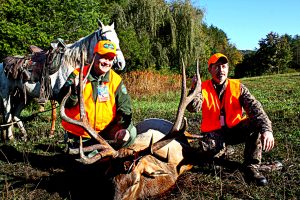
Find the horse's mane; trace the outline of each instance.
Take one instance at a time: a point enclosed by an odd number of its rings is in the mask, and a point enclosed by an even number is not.
[[[79,67],[81,63],[81,60],[82,52],[85,54],[84,60],[86,63],[90,63],[92,59],[93,53],[93,49],[98,40],[98,34],[99,36],[101,30],[98,30],[87,36],[82,38],[75,42],[71,44],[66,45],[66,49],[64,53],[64,59],[63,64],[68,66]]]
[[[85,54],[84,61],[86,63],[91,63],[91,62],[93,58],[93,53],[94,47],[99,40],[103,39],[103,34],[107,33],[108,32],[114,32],[115,34],[114,26],[112,25],[105,25],[101,24],[100,28],[89,35],[80,39],[77,41],[71,44],[66,45],[66,49],[64,54],[64,62],[63,64],[68,66],[79,67],[81,64],[81,57],[82,51]],[[114,39],[118,39],[117,37]]]

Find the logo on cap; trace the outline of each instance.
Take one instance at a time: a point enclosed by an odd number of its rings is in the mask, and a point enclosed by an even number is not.
[[[105,48],[110,49],[114,49],[114,46],[115,45],[106,43],[102,46]]]
[[[100,41],[96,44],[94,49],[94,53],[97,53],[101,55],[107,54],[109,53],[114,55],[115,57],[116,53],[116,46],[112,41],[106,40],[102,40]]]

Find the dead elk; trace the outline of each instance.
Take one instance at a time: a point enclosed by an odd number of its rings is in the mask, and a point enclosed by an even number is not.
[[[79,92],[80,113],[81,117],[79,121],[67,117],[64,111],[64,106],[70,92],[66,95],[61,104],[60,111],[62,119],[69,122],[77,125],[85,129],[93,139],[99,142],[99,144],[92,146],[83,147],[82,141],[77,151],[80,155],[79,161],[84,164],[91,164],[99,161],[110,160],[111,163],[118,163],[118,165],[113,164],[110,171],[114,171],[113,182],[115,191],[114,195],[114,199],[143,199],[148,197],[162,194],[174,186],[179,175],[191,168],[188,155],[191,155],[192,149],[187,141],[186,132],[186,123],[181,127],[186,106],[201,89],[201,81],[197,82],[196,90],[187,97],[185,68],[183,63],[182,74],[182,88],[181,97],[174,124],[165,120],[159,119],[151,119],[141,122],[137,125],[138,133],[136,140],[131,146],[117,150],[113,149],[109,143],[105,140],[91,128],[87,120],[82,96],[82,92]],[[84,152],[98,149],[99,153],[89,159]],[[80,79],[80,91],[83,91],[83,86],[84,82],[81,68]],[[200,80],[199,68],[197,62],[197,74],[198,80]],[[122,169],[121,171],[117,171],[117,168]],[[193,136],[197,138],[197,135],[191,135]]]

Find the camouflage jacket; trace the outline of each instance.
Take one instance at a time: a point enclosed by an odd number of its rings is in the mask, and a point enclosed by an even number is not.
[[[273,132],[272,129],[272,124],[266,113],[263,108],[260,102],[257,100],[255,98],[250,92],[246,86],[241,83],[241,94],[239,100],[240,103],[243,109],[246,113],[249,118],[260,132],[261,133],[266,132],[264,131],[269,131]],[[187,107],[188,112],[200,112],[202,105],[203,97],[202,99],[202,94],[200,91],[195,97],[192,101]],[[225,85],[227,84],[222,84],[224,85],[220,87],[222,88],[217,88],[216,84],[214,86],[219,97],[221,99],[224,92],[226,88]],[[191,88],[190,94],[193,90]]]

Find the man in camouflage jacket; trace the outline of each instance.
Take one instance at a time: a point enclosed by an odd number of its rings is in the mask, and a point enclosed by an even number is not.
[[[229,66],[227,57],[220,53],[213,54],[208,62],[208,69],[213,79],[202,82],[201,86],[202,92],[198,94],[188,106],[187,109],[191,112],[198,112],[202,110],[201,132],[205,138],[201,141],[201,146],[205,156],[212,158],[219,158],[226,150],[226,146],[245,143],[244,158],[245,173],[249,179],[255,181],[257,185],[267,185],[267,180],[258,170],[261,161],[262,151],[270,151],[274,146],[274,140],[271,122],[263,109],[261,104],[239,80],[231,79],[227,79]],[[190,92],[194,90],[195,84],[197,80],[193,79],[192,87]]]

